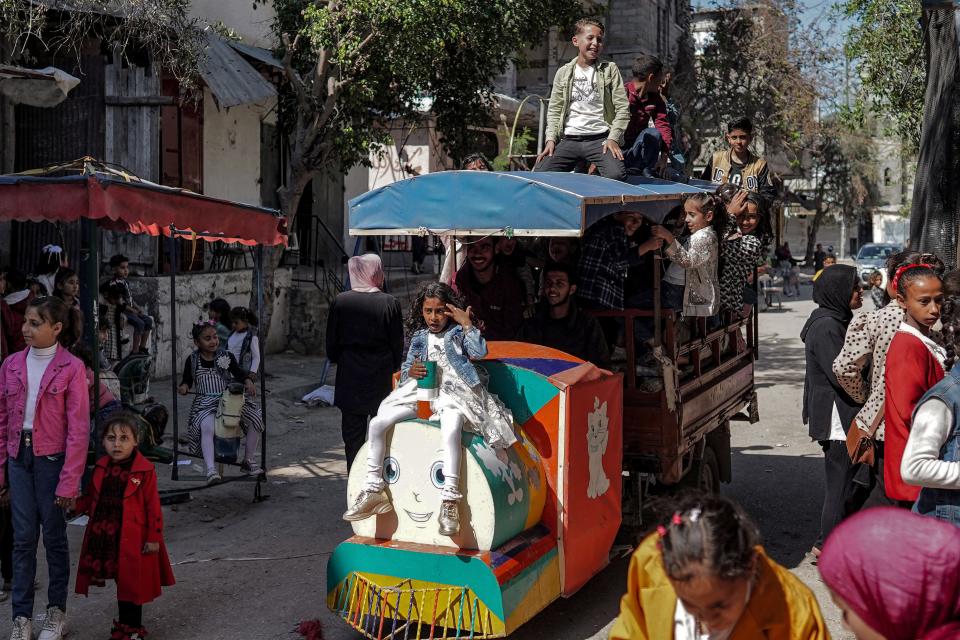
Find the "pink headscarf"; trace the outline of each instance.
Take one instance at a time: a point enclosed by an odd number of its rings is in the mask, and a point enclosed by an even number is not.
[[[380,257],[375,254],[363,254],[365,255],[351,257],[348,261],[348,268],[351,290],[366,293],[380,291],[383,284],[384,278],[382,263]]]
[[[889,640],[931,640],[958,637],[950,633],[960,628],[960,527],[929,517],[890,507],[883,507],[858,513],[839,525],[826,542],[817,564],[824,582],[841,598],[874,630]]]

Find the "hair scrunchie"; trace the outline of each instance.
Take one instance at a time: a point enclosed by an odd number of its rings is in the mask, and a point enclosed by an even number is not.
[[[900,278],[908,270],[916,268],[932,268],[932,265],[924,263],[913,263],[899,267],[895,273],[892,283],[893,290],[897,290]]]

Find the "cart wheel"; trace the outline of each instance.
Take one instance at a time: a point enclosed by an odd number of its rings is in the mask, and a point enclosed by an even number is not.
[[[694,464],[686,476],[682,479],[680,484],[685,488],[698,490],[710,494],[719,494],[721,485],[719,464],[715,453],[711,446],[706,446],[702,458]]]

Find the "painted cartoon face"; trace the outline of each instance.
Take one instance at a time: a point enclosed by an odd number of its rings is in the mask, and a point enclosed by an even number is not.
[[[460,503],[461,532],[455,536],[440,536],[438,519],[444,482],[443,463],[444,453],[439,425],[416,422],[402,422],[394,427],[387,439],[383,475],[394,509],[386,514],[352,523],[354,533],[359,536],[430,545],[486,550],[494,548],[525,528],[539,522],[546,496],[546,483],[539,457],[526,452],[522,456],[518,444],[506,451],[492,449],[480,436],[464,436],[460,468],[459,490],[464,496]],[[352,503],[365,484],[366,464],[354,464],[348,482],[347,502]],[[357,458],[364,459],[367,448],[365,444]],[[535,482],[528,479],[533,475],[537,476]]]
[[[424,456],[419,456],[415,459],[401,451],[395,451],[384,460],[383,475],[393,500],[394,508],[398,516],[400,528],[407,526],[422,530],[429,528],[434,529],[438,528],[434,516],[438,511],[441,501],[440,494],[445,478],[443,472],[443,449],[437,449],[428,459],[432,457],[425,465],[422,461]]]

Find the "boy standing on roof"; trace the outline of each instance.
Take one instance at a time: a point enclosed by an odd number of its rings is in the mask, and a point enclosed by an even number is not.
[[[583,162],[595,164],[601,176],[621,180],[625,178],[624,158],[620,145],[630,118],[629,107],[623,81],[615,62],[599,60],[603,46],[604,26],[593,19],[584,18],[577,22],[572,42],[579,52],[577,57],[560,68],[555,75],[547,114],[546,145],[537,160],[535,171],[570,172]]]
[[[776,192],[769,180],[769,169],[765,159],[754,155],[749,148],[752,141],[753,131],[752,122],[745,116],[728,123],[727,143],[731,146],[728,150],[714,153],[710,162],[706,167],[701,178],[719,184],[729,183],[749,191],[758,192],[768,205],[774,199]],[[738,212],[731,211],[735,216]]]

